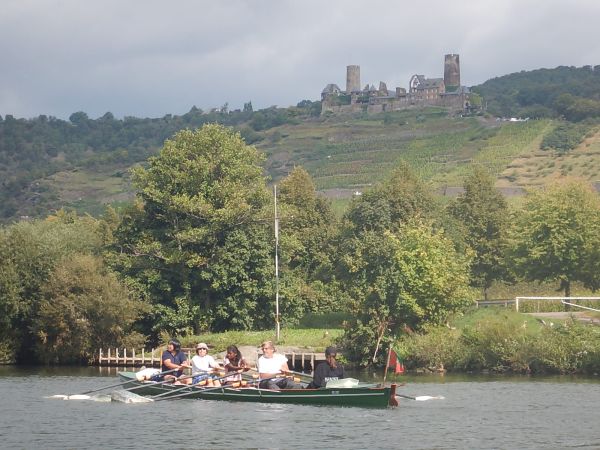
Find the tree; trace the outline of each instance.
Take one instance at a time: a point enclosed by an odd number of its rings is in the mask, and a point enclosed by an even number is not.
[[[331,268],[330,256],[332,251],[330,244],[336,229],[337,222],[328,200],[318,196],[312,178],[304,168],[295,167],[290,174],[279,183],[278,190],[278,203],[281,209],[281,220],[282,240],[288,245],[289,263],[292,268],[302,268],[305,274],[309,279],[315,276],[325,266]]]
[[[600,261],[598,250],[600,246],[600,197],[589,185],[578,182],[571,182],[563,184],[555,184],[546,189],[536,191],[529,194],[523,209],[518,216],[513,234],[514,244],[514,260],[517,268],[526,279],[542,281],[551,280],[560,282],[560,287],[568,298],[571,294],[571,282],[580,281],[588,288],[595,290],[600,286]]]
[[[195,131],[179,131],[172,140],[167,140],[159,155],[149,159],[148,168],[137,168],[132,174],[140,202],[128,214],[115,234],[116,242],[113,260],[154,303],[176,309],[176,299],[185,299],[189,307],[200,306],[199,314],[189,326],[194,331],[231,328],[245,329],[253,325],[252,317],[265,315],[270,311],[272,276],[271,253],[265,252],[264,248],[272,248],[272,235],[257,229],[269,230],[266,217],[272,217],[271,200],[260,165],[262,157],[255,148],[245,144],[240,135],[220,125],[212,124]],[[226,248],[239,250],[237,259],[232,262],[224,252]],[[249,317],[239,321],[241,313]]]
[[[473,172],[465,181],[465,193],[448,206],[449,212],[461,222],[465,231],[464,236],[465,241],[474,252],[474,259],[471,268],[471,285],[482,288],[486,300],[488,290],[494,281],[506,278],[508,274],[505,261],[506,259],[508,223],[508,208],[505,200],[501,193],[494,188],[494,178],[486,171],[480,167],[476,167]]]
[[[89,218],[79,218],[75,215],[60,211],[57,215],[43,221],[21,222],[0,230],[0,346],[5,343],[10,343],[10,361],[25,359],[31,362],[31,351],[35,338],[31,331],[32,324],[39,311],[43,286],[49,280],[56,265],[60,261],[75,253],[91,253],[99,251],[100,243],[96,220]]]
[[[290,174],[278,184],[278,204],[280,219],[280,258],[281,272],[285,280],[286,302],[296,298],[294,307],[298,314],[292,313],[292,317],[305,312],[330,311],[336,299],[331,291],[335,289],[335,282],[331,278],[334,255],[333,239],[337,232],[337,222],[328,200],[318,196],[313,180],[306,170],[300,167],[295,167]]]
[[[355,231],[368,230],[384,230],[393,228],[416,216],[427,216],[432,208],[433,200],[429,191],[422,181],[417,177],[406,162],[401,162],[384,183],[372,190],[353,200],[347,214],[347,218]]]
[[[42,288],[42,298],[32,325],[32,330],[36,338],[35,350],[39,361],[50,363],[78,362],[90,359],[96,349],[122,345],[124,339],[129,332],[134,321],[147,310],[146,305],[133,297],[128,289],[118,281],[116,275],[107,270],[100,258],[89,255],[73,255],[58,264],[47,282]]]
[[[80,111],[78,112],[72,113],[69,118],[69,121],[75,125],[82,125],[88,122],[89,121],[89,117],[88,116],[85,112]]]
[[[372,362],[382,342],[392,340],[400,335],[406,327],[418,330],[427,324],[443,324],[450,313],[458,311],[471,303],[472,296],[468,288],[468,280],[470,255],[456,252],[452,243],[441,231],[435,231],[431,223],[418,220],[412,220],[400,226],[397,231],[370,231],[344,243],[341,250],[342,255],[339,274],[348,287],[353,303],[354,321],[346,331],[344,337],[350,357],[364,365]]]

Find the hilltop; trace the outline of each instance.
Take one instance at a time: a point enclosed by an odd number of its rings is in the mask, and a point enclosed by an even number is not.
[[[401,159],[407,161],[438,193],[451,195],[458,190],[472,163],[484,165],[497,177],[497,186],[510,195],[564,176],[581,177],[590,181],[600,180],[600,137],[595,106],[600,103],[600,68],[560,68],[510,74],[472,88],[488,101],[488,113],[468,117],[452,114],[445,108],[430,107],[375,114],[321,115],[320,102],[302,101],[295,107],[253,111],[250,103],[241,111],[228,111],[226,107],[206,113],[194,107],[188,113],[155,119],[115,118],[110,113],[92,120],[83,112],[74,113],[69,121],[43,116],[33,119],[17,119],[9,115],[0,120],[0,221],[8,221],[22,216],[42,217],[62,206],[98,215],[107,203],[118,205],[133,198],[128,169],[160,151],[164,141],[182,128],[196,128],[205,123],[218,122],[238,129],[247,142],[255,145],[266,154],[265,170],[275,182],[297,165],[304,166],[314,179],[318,189],[331,198],[347,198],[382,180]],[[500,120],[505,114],[531,118],[527,121],[513,122]],[[547,97],[531,95],[536,90],[553,93]],[[561,120],[561,111],[571,114],[571,121]],[[518,113],[532,112],[528,117]]]

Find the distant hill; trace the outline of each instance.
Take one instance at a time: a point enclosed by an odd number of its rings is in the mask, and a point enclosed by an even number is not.
[[[208,113],[193,107],[187,114],[151,119],[132,118],[116,119],[109,112],[99,119],[91,119],[83,112],[74,113],[68,121],[42,116],[32,119],[19,119],[8,115],[0,119],[0,221],[5,222],[24,216],[43,217],[61,206],[98,215],[107,203],[118,204],[132,200],[133,192],[129,182],[129,168],[157,153],[167,139],[180,129],[198,127],[205,123],[218,122],[238,129],[247,142],[255,145],[267,155],[265,169],[274,181],[284,176],[296,165],[304,166],[313,177],[318,188],[331,198],[346,198],[382,180],[401,159],[406,160],[439,192],[455,192],[473,163],[485,165],[498,177],[498,186],[509,192],[519,192],[521,188],[544,183],[556,177],[577,176],[593,181],[600,180],[600,141],[597,136],[596,106],[600,101],[600,71],[598,67],[544,69],[498,77],[472,89],[485,96],[490,114],[473,117],[457,117],[440,108],[413,109],[376,115],[320,116],[320,103],[304,100],[295,107],[253,110],[250,103],[241,111],[228,111],[226,107]],[[526,122],[507,122],[496,119],[495,115],[511,117],[540,117]],[[575,124],[555,119],[561,115],[581,122]]]
[[[527,117],[538,118],[563,116],[568,120],[577,121],[600,116],[600,65],[596,66],[586,66],[579,68],[562,66],[552,69],[541,69],[530,71],[523,71],[491,79],[480,85],[471,89],[484,97],[488,112],[497,116],[512,117]]]

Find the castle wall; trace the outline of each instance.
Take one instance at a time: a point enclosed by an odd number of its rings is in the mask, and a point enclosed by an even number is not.
[[[435,98],[426,98],[410,95],[399,97],[373,97],[369,99],[369,103],[352,103],[348,105],[332,105],[325,101],[322,104],[322,114],[329,111],[336,114],[341,113],[355,113],[365,111],[370,114],[403,110],[411,108],[419,108],[429,106],[447,108],[453,111],[463,111],[467,98],[465,94],[459,94],[457,95],[442,95]]]

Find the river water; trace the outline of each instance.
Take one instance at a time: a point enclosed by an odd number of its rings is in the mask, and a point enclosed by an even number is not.
[[[548,378],[459,376],[424,376],[399,378],[407,384],[399,388],[399,393],[412,396],[441,396],[445,398],[426,401],[402,400],[399,408],[379,410],[358,408],[260,404],[193,400],[176,400],[152,403],[136,404],[51,399],[46,397],[58,394],[74,394],[119,382],[113,372],[100,372],[98,368],[24,368],[0,367],[0,449],[95,449],[298,448],[306,449],[323,448],[365,449],[369,448],[452,449],[600,449],[600,377],[589,378],[553,377]],[[373,375],[361,374],[362,379],[372,380]]]

